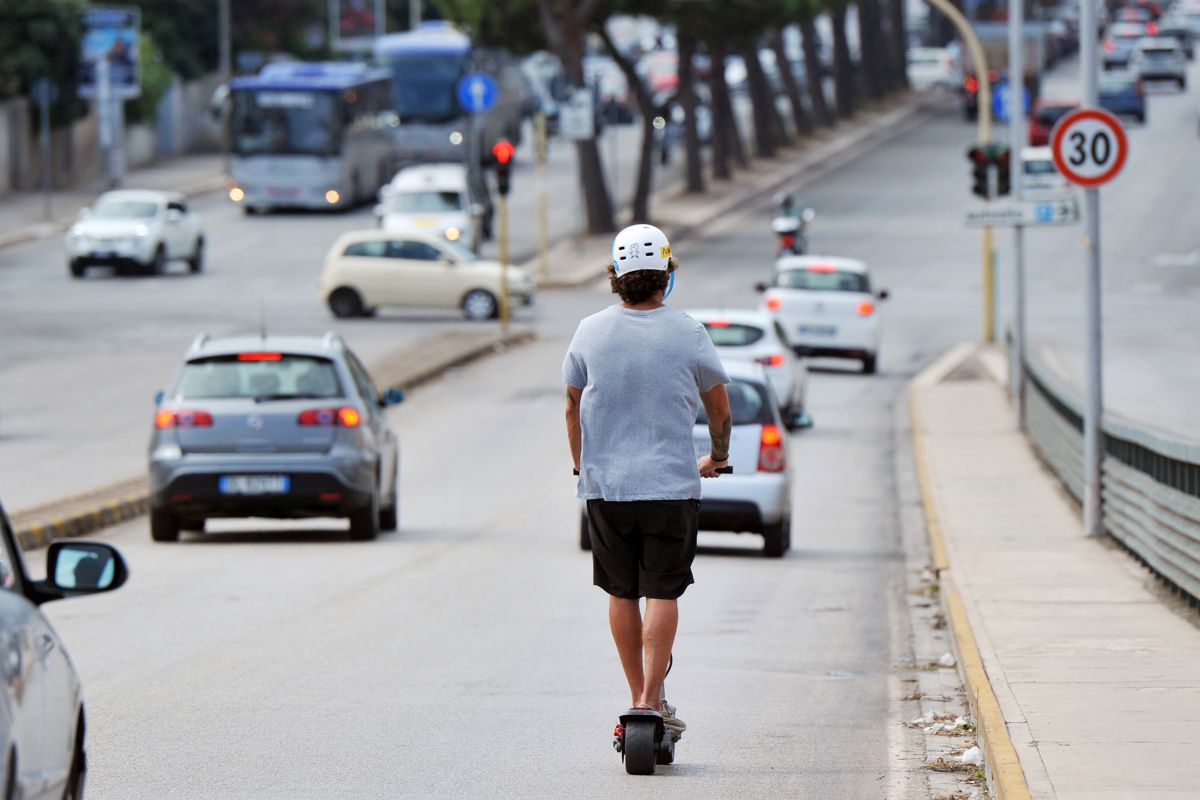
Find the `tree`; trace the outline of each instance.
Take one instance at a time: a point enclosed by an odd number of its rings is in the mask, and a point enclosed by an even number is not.
[[[770,45],[780,69],[780,75],[792,112],[792,117],[795,131],[801,136],[806,136],[812,133],[813,127],[811,119],[801,97],[801,92],[787,56],[782,27],[777,27],[770,36]],[[813,78],[819,82],[819,75]]]
[[[879,0],[856,0],[860,47],[860,64],[864,90],[871,100],[880,100],[886,91],[888,78],[886,74],[888,68],[886,46],[882,33]]]
[[[804,53],[806,82],[813,116],[817,124],[825,126],[833,126],[836,121],[826,101],[823,84],[823,70],[820,58],[821,41],[815,27],[815,19],[820,11],[818,0],[801,0],[797,5],[797,15]]]
[[[650,219],[649,201],[653,175],[653,154],[655,138],[654,120],[657,115],[653,100],[633,61],[618,49],[602,22],[595,28],[609,54],[621,69],[631,90],[634,94],[641,118],[642,138],[639,157],[639,164],[632,205],[632,220],[643,221]]]
[[[846,0],[828,0],[828,4],[833,34],[833,73],[835,88],[835,103],[838,116],[844,119],[853,116],[856,104],[855,71],[851,58],[846,33],[846,23],[847,11]]]
[[[86,3],[82,0],[44,0],[38,3],[20,2],[0,2],[0,99],[28,94],[36,81],[45,78],[53,82],[57,88],[57,99],[51,110],[52,123],[56,125],[67,124],[83,115],[86,107],[77,97],[77,92],[82,24],[81,15]]]
[[[906,90],[909,86],[907,75],[907,36],[905,12],[905,0],[887,0],[887,6],[890,20],[889,29],[891,73],[893,77],[893,87],[900,90]]]
[[[686,190],[692,193],[702,193],[705,189],[702,155],[696,117],[698,103],[695,90],[695,78],[694,59],[696,44],[694,33],[685,26],[678,26],[677,33],[679,60],[679,78],[678,91],[679,101],[684,114],[684,137],[686,160],[685,170]]]

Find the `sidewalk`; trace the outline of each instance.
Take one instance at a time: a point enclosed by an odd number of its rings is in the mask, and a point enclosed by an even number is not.
[[[1004,356],[996,350],[958,349],[920,375],[909,388],[915,452],[934,558],[939,565],[943,600],[970,688],[996,796],[1101,800],[1197,797],[1200,777],[1200,621],[1192,611],[1175,611],[1158,597],[1154,580],[1118,547],[1084,537],[1078,509],[1017,430],[1003,387]]]
[[[98,185],[56,190],[52,196],[52,213],[50,221],[45,219],[42,192],[17,192],[0,196],[0,248],[30,240],[45,237],[66,229],[75,221],[79,209],[91,204],[102,192]],[[175,191],[189,197],[217,190],[225,185],[223,158],[218,153],[174,158],[149,167],[132,170],[124,179],[124,188]]]

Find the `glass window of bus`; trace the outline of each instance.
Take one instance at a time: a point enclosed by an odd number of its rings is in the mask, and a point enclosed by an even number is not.
[[[463,54],[427,52],[397,53],[387,56],[387,65],[393,74],[392,89],[395,109],[402,121],[445,122],[458,118],[461,114],[456,96],[456,84],[465,72],[465,59]]]
[[[240,90],[235,92],[232,124],[234,153],[240,155],[276,154],[285,155],[336,155],[340,149],[342,128],[338,97],[330,92],[301,90],[261,90]]]
[[[422,191],[420,192],[396,192],[390,199],[392,211],[398,213],[431,213],[454,212],[463,210],[463,196],[457,191]]]

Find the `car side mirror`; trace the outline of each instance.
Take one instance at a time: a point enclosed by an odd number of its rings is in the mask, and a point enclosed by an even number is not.
[[[379,405],[383,407],[388,407],[397,405],[403,402],[405,398],[405,394],[404,390],[398,387],[392,387],[385,390],[379,397]]]
[[[755,291],[761,293],[767,291],[768,287],[767,283],[761,282],[756,282],[754,286]]]
[[[105,543],[76,540],[51,542],[47,552],[47,583],[49,588],[65,597],[99,593],[115,590],[125,583],[130,572],[120,552],[113,546]]]
[[[887,289],[880,289],[877,294],[878,300],[886,300],[891,295]]]

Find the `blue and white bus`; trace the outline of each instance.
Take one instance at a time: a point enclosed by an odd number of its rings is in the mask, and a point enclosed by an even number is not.
[[[258,75],[231,80],[232,110],[230,130],[230,198],[251,213],[272,208],[341,209],[368,202],[389,179],[392,165],[391,129],[396,121],[391,107],[390,76],[386,71],[358,63],[316,63],[288,62],[265,66]]]
[[[520,141],[522,121],[528,109],[529,101],[518,61],[501,49],[475,47],[468,37],[446,22],[429,22],[412,31],[380,36],[375,43],[375,61],[391,75],[393,108],[399,119],[399,126],[393,130],[396,157],[401,163],[468,160],[470,120],[457,101],[457,84],[464,75],[474,72],[485,72],[495,80],[498,90],[495,104],[480,119],[485,160],[490,160],[491,144],[499,138],[507,138],[515,144]]]

